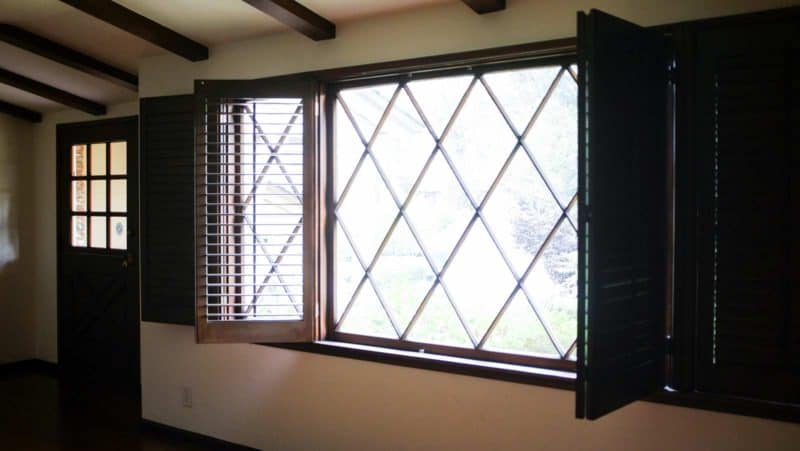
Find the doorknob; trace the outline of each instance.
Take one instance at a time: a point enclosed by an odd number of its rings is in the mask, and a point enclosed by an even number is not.
[[[126,268],[134,263],[134,259],[133,254],[128,253],[123,259],[122,262],[122,268]]]

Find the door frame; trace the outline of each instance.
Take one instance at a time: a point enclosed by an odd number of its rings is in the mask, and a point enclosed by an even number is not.
[[[69,239],[70,228],[64,210],[71,201],[69,189],[65,190],[69,178],[67,172],[70,162],[69,142],[66,136],[73,130],[85,128],[99,128],[123,126],[132,124],[135,130],[128,147],[136,150],[136,167],[127,166],[128,180],[135,180],[136,197],[140,202],[139,171],[140,162],[139,135],[139,115],[90,121],[56,124],[56,165],[56,216],[57,220],[56,243],[57,266],[56,270],[57,310],[57,353],[59,365],[59,376],[65,375],[62,359],[65,355],[62,325],[64,320],[64,286],[62,286],[62,276],[64,268],[63,244]],[[132,296],[136,301],[138,314],[135,329],[135,374],[129,375],[131,381],[136,381],[135,390],[138,396],[140,395],[141,375],[141,346],[140,342],[141,316],[140,300],[141,284],[141,272],[139,262],[141,240],[140,235],[140,209],[137,201],[137,206],[128,212],[128,223],[136,227],[134,235],[128,237],[128,252],[134,256],[137,283],[132,287],[135,291]],[[92,253],[91,249],[87,248],[87,253]]]

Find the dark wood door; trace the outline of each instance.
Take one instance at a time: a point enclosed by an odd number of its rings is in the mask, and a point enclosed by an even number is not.
[[[57,131],[59,295],[58,304],[59,363],[63,375],[69,380],[104,385],[111,388],[139,391],[139,360],[138,181],[138,117],[95,122],[59,125]]]

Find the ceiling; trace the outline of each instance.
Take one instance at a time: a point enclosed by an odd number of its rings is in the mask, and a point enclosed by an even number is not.
[[[58,0],[0,0],[0,22],[13,25],[51,40],[129,72],[136,74],[139,58],[165,53],[165,50],[78,10]],[[119,4],[194,40],[209,47],[221,44],[290,30],[287,27],[240,0],[114,0]],[[136,99],[136,93],[107,81],[102,80],[5,43],[0,42],[0,67],[97,102],[111,104]],[[336,24],[368,17],[458,0],[299,0],[303,5]],[[40,112],[64,109],[62,105],[11,87],[0,84],[0,100]]]

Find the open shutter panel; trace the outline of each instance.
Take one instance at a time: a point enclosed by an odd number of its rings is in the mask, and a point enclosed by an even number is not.
[[[198,342],[287,342],[310,341],[314,338],[316,315],[314,286],[318,270],[315,254],[317,231],[316,193],[318,170],[313,132],[316,107],[310,81],[283,81],[278,79],[253,81],[197,81],[196,86],[196,160],[197,164],[196,197],[197,284],[196,327]]]
[[[194,223],[193,193],[194,181],[194,113],[194,97],[190,95],[141,99],[140,105],[141,145],[142,273],[142,319],[146,321],[194,325],[194,243],[193,239]]]
[[[576,409],[578,418],[594,419],[664,387],[665,314],[667,127],[667,66],[665,42],[658,34],[593,9],[588,15],[578,13],[579,70],[579,169],[580,224],[579,237],[579,306],[578,371]]]
[[[794,9],[773,22],[766,21],[723,27],[698,33],[695,73],[697,129],[694,150],[699,159],[698,206],[700,225],[699,312],[700,321],[697,390],[794,403],[800,402],[800,300],[797,289],[800,278],[797,245],[799,189],[797,180],[800,85],[800,9]]]

